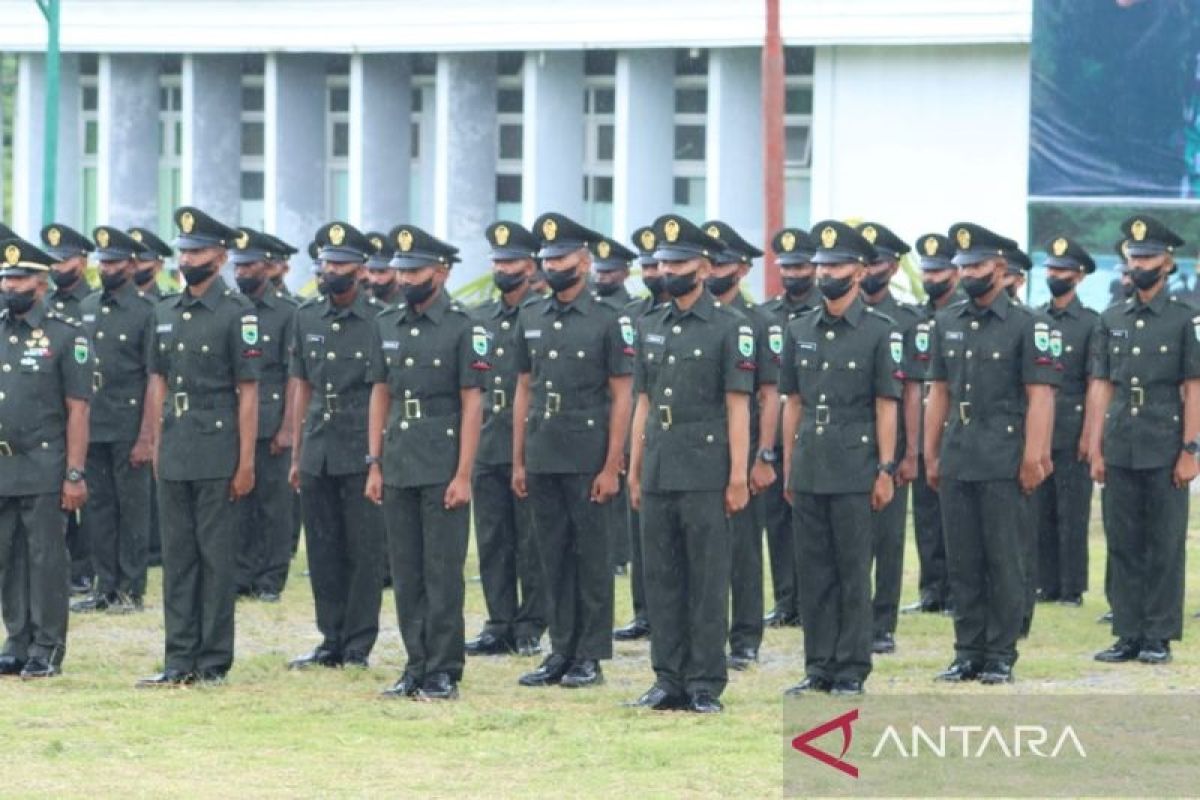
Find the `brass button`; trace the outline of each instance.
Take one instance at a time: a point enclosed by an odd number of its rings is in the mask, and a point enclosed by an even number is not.
[[[334,384],[331,382],[326,382],[325,387],[326,391],[332,391],[334,388]]]
[[[869,443],[869,438],[867,435],[863,435],[862,437],[861,435],[861,440],[863,444]]]
[[[1134,346],[1131,350],[1132,355],[1136,355],[1134,356],[1140,355],[1141,350],[1139,346]]]
[[[973,355],[973,351],[970,350],[966,350],[964,354],[965,358],[971,359]]]
[[[127,341],[127,335],[122,333],[118,337],[119,341],[123,342]]]
[[[331,325],[331,330],[335,332],[339,332],[341,328],[340,323],[334,321]]]
[[[184,343],[181,342],[177,344],[177,350],[181,352],[185,349]]]
[[[852,370],[857,368],[856,367],[856,362],[851,360],[848,364],[848,368]]]
[[[581,350],[577,352],[577,357],[581,359],[585,358],[585,351]]]
[[[665,389],[664,387],[663,393],[665,397],[670,397],[673,395],[673,391],[670,387],[666,387]]]
[[[1140,329],[1144,327],[1145,323],[1145,321],[1141,319],[1138,319],[1135,324],[1136,327]]]
[[[1014,428],[1012,425],[1008,425],[1007,428],[1007,432],[1011,434],[1012,433],[1014,432]]]
[[[103,314],[107,314],[111,313],[111,308],[107,306],[102,306],[101,310]]]
[[[441,365],[441,359],[439,358],[434,358],[432,363],[434,367],[440,367]]]
[[[176,384],[178,385],[182,385],[184,380],[182,376],[177,376],[176,379]]]
[[[138,400],[135,398],[131,398],[127,401],[130,406],[134,406],[138,405]]]
[[[223,421],[219,420],[217,420],[214,426],[218,429],[222,429],[223,427]]]
[[[969,392],[972,388],[970,383],[966,383],[968,384],[965,384],[964,390]]]
[[[1160,348],[1160,352],[1162,353],[1166,353],[1169,351],[1169,347],[1166,345],[1161,345]]]
[[[510,322],[506,321],[503,321],[500,326],[502,330],[508,330],[511,326]]]
[[[404,392],[404,397],[407,399],[412,397],[412,390],[410,389],[405,389]]]
[[[1073,346],[1069,344],[1065,346],[1065,352],[1069,353],[1073,351]]]
[[[186,311],[182,313],[182,319],[186,321],[191,319],[192,315],[191,312]]]
[[[833,340],[835,337],[835,332],[831,330],[826,332],[825,336],[827,340]]]
[[[498,347],[495,352],[497,356],[503,356],[505,351],[503,347]]]
[[[104,337],[104,331],[98,331],[96,334],[96,338],[99,339],[103,339]]]
[[[995,360],[999,360],[1001,356],[1000,352],[998,351],[994,351],[991,357]]]
[[[1138,414],[1138,409],[1137,407],[1133,407],[1130,412],[1132,417],[1133,416],[1137,416]]]
[[[56,309],[61,310],[65,308],[65,304],[61,301],[59,301],[55,303]]]
[[[970,322],[970,328],[973,330],[978,330],[980,326],[980,324],[977,320]]]
[[[817,426],[815,431],[817,435],[822,435],[824,432],[824,427],[822,426]]]
[[[335,360],[336,356],[337,355],[333,352],[329,352],[326,356],[327,360]]]
[[[1082,412],[1083,408],[1083,406],[1078,404],[1075,407],[1075,411],[1078,412]]]
[[[418,336],[420,333],[420,329],[416,327],[414,327],[410,329],[410,335],[414,337]]]
[[[404,362],[405,366],[411,367],[415,363],[413,357],[406,357]]]
[[[557,359],[559,353],[555,350],[550,350],[548,354],[549,358],[553,360],[553,359]]]
[[[17,344],[19,340],[17,336],[12,334],[9,338],[9,342],[12,344]]]
[[[272,395],[272,400],[279,400],[280,396],[278,392],[273,392]],[[131,401],[131,403],[136,401]]]
[[[546,381],[545,382],[545,388],[550,389],[554,388],[553,387],[553,381],[549,380],[548,380]]]
[[[808,364],[808,360],[806,359],[801,359],[800,364],[802,366],[807,366]]]
[[[682,330],[681,326],[677,325],[673,326],[672,331],[675,334],[679,334],[683,331]]]
[[[698,358],[702,356],[703,352],[701,349],[695,349],[694,352],[694,356]]]
[[[400,422],[399,426],[401,430],[407,430],[409,426],[409,422],[406,420],[404,420]]]
[[[595,424],[594,419],[589,419],[585,422],[589,428],[594,427]]]
[[[829,362],[825,361],[827,362],[822,362],[822,369],[824,370],[828,370],[830,365],[829,366]]]
[[[818,400],[819,403],[825,403],[827,398],[826,394],[823,393],[819,395]]]
[[[555,321],[553,324],[553,328],[556,330],[561,330],[564,324],[560,321]]]
[[[453,437],[455,433],[455,432],[453,428],[450,428],[446,429],[446,435],[449,437]]]
[[[501,385],[503,381],[502,377],[498,375],[494,377],[494,383],[497,385]]]
[[[1139,377],[1135,376],[1133,376],[1130,380],[1131,385],[1135,386],[1139,385],[1140,381]]]
[[[209,352],[209,346],[205,344],[201,346],[201,351],[205,353]]]
[[[674,364],[677,358],[673,355],[669,355],[671,356],[668,356],[668,363],[670,364]],[[651,353],[651,358],[653,357]]]

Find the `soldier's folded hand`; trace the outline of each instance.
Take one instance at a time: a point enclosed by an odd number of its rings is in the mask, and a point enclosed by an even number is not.
[[[895,482],[891,476],[885,472],[878,472],[871,494],[871,505],[872,511],[878,512],[888,505],[894,497],[895,487]]]
[[[292,463],[289,469],[288,480],[289,484],[293,490],[298,492],[300,488],[300,476],[297,464]]]
[[[368,500],[376,505],[382,505],[382,470],[378,464],[372,464],[369,468],[364,491],[364,495]]]
[[[1022,490],[1025,494],[1031,494],[1042,482],[1046,476],[1045,465],[1040,457],[1022,459],[1019,474],[1019,483]]]
[[[454,509],[467,505],[470,501],[471,495],[469,478],[461,475],[457,475],[448,485],[444,495],[444,505],[447,510]]]
[[[526,471],[524,466],[518,466],[514,463],[512,471],[512,478],[511,483],[514,494],[520,499],[524,499],[528,497],[528,492],[526,482]]]
[[[246,496],[253,490],[255,481],[253,466],[239,464],[239,465],[230,483],[230,497],[231,501],[236,501]]]
[[[1195,456],[1183,450],[1177,459],[1173,479],[1176,487],[1181,489],[1187,487],[1193,479],[1195,479],[1200,472],[1200,464]]]
[[[1103,456],[1099,453],[1092,453],[1090,460],[1090,475],[1092,480],[1103,487],[1106,481],[1106,464]]]
[[[738,479],[736,480],[731,480],[725,491],[725,509],[727,516],[732,516],[746,507],[749,501],[749,488],[746,479]]]
[[[627,490],[630,507],[635,511],[640,511],[641,507],[641,492],[640,481],[629,475],[627,482]]]
[[[292,448],[293,442],[293,437],[290,425],[283,425],[272,439],[269,447],[271,455],[277,456]]]
[[[905,456],[899,463],[895,478],[895,484],[901,487],[905,486],[915,481],[918,471],[917,456],[914,452]]]
[[[591,487],[590,500],[595,503],[605,503],[612,499],[619,491],[619,473],[615,470],[602,470],[595,478]]]
[[[86,483],[82,480],[74,482],[64,480],[61,493],[61,505],[64,511],[70,512],[74,512],[83,507],[86,502],[88,495]]]
[[[138,438],[130,452],[129,460],[132,467],[136,468],[140,468],[153,461],[153,447],[150,441]]]
[[[925,456],[926,482],[933,491],[938,492],[940,485],[940,459],[935,456],[930,456],[927,452]]]
[[[766,490],[769,486],[775,482],[777,476],[773,465],[756,459],[750,473],[749,485],[751,493],[756,495]]]

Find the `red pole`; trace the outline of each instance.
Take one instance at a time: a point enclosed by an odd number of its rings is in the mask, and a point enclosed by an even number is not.
[[[766,0],[766,28],[762,64],[765,214],[765,233],[768,238],[784,225],[784,59],[780,33],[779,0]],[[768,297],[781,293],[781,283],[776,259],[769,247],[763,247],[767,252],[765,259],[765,290]]]

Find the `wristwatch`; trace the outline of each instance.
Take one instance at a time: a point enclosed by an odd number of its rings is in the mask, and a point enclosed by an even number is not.
[[[82,482],[85,477],[84,471],[80,469],[72,467],[67,470],[65,478],[67,482],[76,483]]]
[[[365,463],[368,467],[372,465],[381,465],[382,461],[381,457],[368,454],[365,457]]]
[[[765,463],[770,464],[776,463],[778,460],[778,456],[773,448],[764,448],[759,450],[757,455],[758,459]]]
[[[889,461],[878,464],[877,468],[877,472],[885,473],[890,476],[894,476],[897,466],[895,461]]]
[[[1200,439],[1196,439],[1184,443],[1183,448],[1184,451],[1193,456],[1200,455]]]

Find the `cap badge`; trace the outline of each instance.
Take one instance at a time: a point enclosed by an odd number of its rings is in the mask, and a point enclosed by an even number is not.
[[[248,245],[250,237],[248,232],[244,230],[241,230],[238,236],[235,240],[235,244],[238,249],[246,249]]]
[[[553,218],[548,218],[543,222],[542,229],[543,236],[546,241],[554,241],[557,234],[557,224]]]
[[[927,236],[923,243],[923,248],[926,255],[930,257],[934,256],[936,254],[938,247],[938,240],[933,236]]]
[[[494,230],[494,237],[495,241],[498,246],[506,246],[509,240],[510,232],[506,225],[501,224],[496,226]]]
[[[971,248],[971,234],[969,230],[965,228],[959,228],[956,234],[956,239],[959,249],[966,250]]]
[[[11,244],[5,248],[4,255],[6,263],[10,265],[16,265],[20,260],[21,252],[19,246]]]
[[[672,243],[676,241],[679,235],[680,227],[678,221],[674,219],[668,219],[664,225],[664,231],[667,241]]]
[[[383,242],[381,238],[376,236],[370,238],[370,243],[376,252],[380,252],[383,248]]]
[[[655,236],[652,230],[647,229],[642,232],[640,236],[640,241],[643,249],[647,251],[653,250],[655,246]]]
[[[334,224],[329,228],[328,235],[329,242],[335,246],[340,246],[343,242],[345,238],[345,229],[339,224]]]
[[[413,242],[413,237],[412,232],[407,229],[402,229],[397,236],[397,242],[402,252],[408,252],[411,250]]]
[[[1066,253],[1068,246],[1068,241],[1064,238],[1060,237],[1053,242],[1052,247],[1053,256],[1061,257]]]
[[[143,241],[143,235],[141,231],[134,229],[130,234],[133,239],[139,243]]]
[[[602,241],[597,244],[596,252],[600,259],[607,259],[610,254],[611,248],[609,243],[605,241]]]
[[[190,212],[185,211],[180,215],[179,222],[181,231],[186,234],[190,234],[194,228],[195,222],[194,215]]]
[[[780,238],[780,242],[782,249],[786,252],[791,252],[794,250],[796,242],[796,237],[794,233],[790,231],[785,231]]]
[[[866,226],[861,231],[863,238],[873,245],[876,241],[878,233],[875,227],[871,226]]]
[[[101,249],[105,249],[109,246],[110,237],[109,230],[102,228],[96,232],[96,241]]]
[[[706,230],[706,232],[710,237],[720,239],[720,229],[715,225],[710,225]]]
[[[831,226],[826,226],[821,230],[820,237],[822,246],[826,249],[832,248],[837,243],[837,231]]]
[[[57,247],[61,239],[61,232],[55,227],[51,227],[47,232],[46,240],[51,247]]]
[[[1147,232],[1147,225],[1142,219],[1135,219],[1130,226],[1131,233],[1134,239],[1139,242],[1144,240]]]

